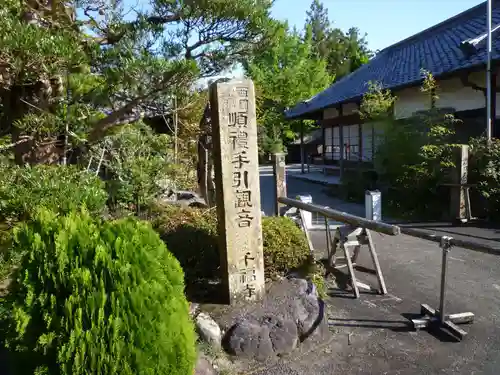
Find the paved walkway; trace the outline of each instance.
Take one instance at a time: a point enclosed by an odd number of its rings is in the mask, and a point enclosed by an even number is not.
[[[470,334],[463,342],[451,342],[447,336],[439,332],[414,332],[408,329],[408,317],[419,312],[420,303],[427,303],[437,308],[439,297],[441,250],[435,243],[404,235],[393,237],[374,233],[374,239],[389,293],[386,297],[365,291],[359,300],[352,299],[350,293],[332,285],[327,301],[332,334],[332,340],[324,345],[304,353],[299,352],[291,358],[283,358],[277,365],[257,374],[404,374],[477,374],[496,375],[500,366],[500,257],[453,247],[449,259],[447,306],[450,313],[471,311],[477,315],[474,324],[462,327]],[[307,192],[313,197],[313,202],[363,216],[363,206],[344,202],[326,195],[323,186],[289,178],[288,183],[289,196]],[[500,231],[493,229],[466,227],[454,227],[444,224],[413,224],[408,225],[421,227],[426,226],[425,230],[472,239],[500,248]],[[266,213],[272,211],[272,176],[268,181],[264,170],[261,177],[262,199]],[[325,256],[325,232],[313,232],[311,236],[318,257]],[[376,286],[376,279],[372,274],[358,271],[358,278],[365,284]],[[362,252],[358,264],[370,267],[370,258]]]
[[[299,164],[293,164],[287,166],[287,174],[289,178],[297,179],[301,180],[320,184],[325,185],[340,185],[340,177],[331,175],[324,175],[323,170],[315,166],[311,166],[310,170],[311,171],[307,172],[307,165],[305,169],[306,173],[302,174],[301,165]],[[272,174],[272,167],[268,166],[262,167],[260,168],[267,172]]]

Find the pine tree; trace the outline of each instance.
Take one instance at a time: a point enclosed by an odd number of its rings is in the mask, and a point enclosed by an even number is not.
[[[367,46],[366,36],[362,36],[358,28],[352,27],[345,33],[341,29],[333,27],[328,15],[328,10],[320,0],[313,0],[308,11],[305,28],[310,28],[312,33],[313,48],[317,57],[327,61],[327,68],[330,74],[337,80],[354,71],[369,60],[372,55]]]

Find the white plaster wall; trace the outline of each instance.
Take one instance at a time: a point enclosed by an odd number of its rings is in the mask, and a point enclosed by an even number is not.
[[[439,108],[453,108],[457,111],[461,111],[477,109],[485,107],[485,98],[482,92],[469,87],[464,86],[459,78],[450,78],[450,79],[438,81],[438,99],[435,104]],[[397,119],[408,118],[418,111],[430,109],[430,100],[429,95],[421,92],[419,87],[414,87],[395,92],[397,99],[395,103],[394,114]],[[485,87],[486,77],[485,71],[471,73],[469,76],[469,81],[476,84],[481,87]],[[497,108],[500,108],[500,93],[496,93]],[[500,87],[500,74],[497,78],[497,83]],[[500,111],[497,109],[497,117],[500,117]],[[496,73],[500,73],[499,69]]]
[[[411,117],[414,112],[425,110],[430,107],[430,100],[428,96],[420,91],[419,88],[410,87],[399,91],[395,93],[396,99],[394,106],[394,114],[395,118],[399,119]]]
[[[484,108],[485,104],[485,98],[483,93],[472,88],[463,86],[463,85],[459,78],[455,78],[439,82],[439,88],[437,93],[438,97],[435,105],[439,108],[453,108],[457,111],[474,110],[472,109]],[[475,83],[483,87],[484,87],[484,78],[482,81],[471,77],[470,80]]]

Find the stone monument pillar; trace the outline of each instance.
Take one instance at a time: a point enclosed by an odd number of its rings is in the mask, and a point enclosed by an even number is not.
[[[466,196],[465,189],[460,187],[460,184],[467,184],[468,176],[468,170],[469,148],[467,145],[461,145],[460,147],[454,150],[455,154],[454,163],[455,161],[455,168],[452,174],[452,184],[456,184],[450,188],[451,197],[450,202],[450,214],[452,220],[463,220],[467,219],[468,196]]]
[[[235,80],[227,82],[216,82],[210,86],[210,99],[212,111],[213,148],[216,188],[216,196],[221,264],[230,304],[240,298],[255,300],[262,298],[265,292],[265,287],[261,214],[259,167],[258,162],[257,130],[254,86],[252,80]]]
[[[279,216],[281,208],[285,206],[277,201],[278,197],[287,197],[286,180],[286,173],[285,169],[286,165],[285,160],[285,153],[276,153],[272,155],[273,165],[273,173],[275,185],[274,193],[275,211],[274,215]]]

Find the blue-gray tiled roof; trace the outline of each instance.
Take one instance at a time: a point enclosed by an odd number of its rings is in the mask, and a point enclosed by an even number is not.
[[[431,72],[435,77],[456,71],[476,67],[486,62],[486,38],[481,38],[486,33],[486,2],[485,2],[426,30],[391,46],[381,51],[366,64],[354,72],[335,83],[327,89],[308,100],[300,103],[286,112],[288,118],[300,117],[340,103],[360,98],[368,88],[368,82],[378,82],[385,88],[393,89],[419,83],[422,78],[421,70],[424,69]],[[493,47],[492,60],[500,60],[500,33],[497,28],[493,36]],[[493,0],[492,23],[494,27],[500,23],[500,0]],[[469,50],[473,53],[467,53],[467,48],[462,44],[469,41]]]

